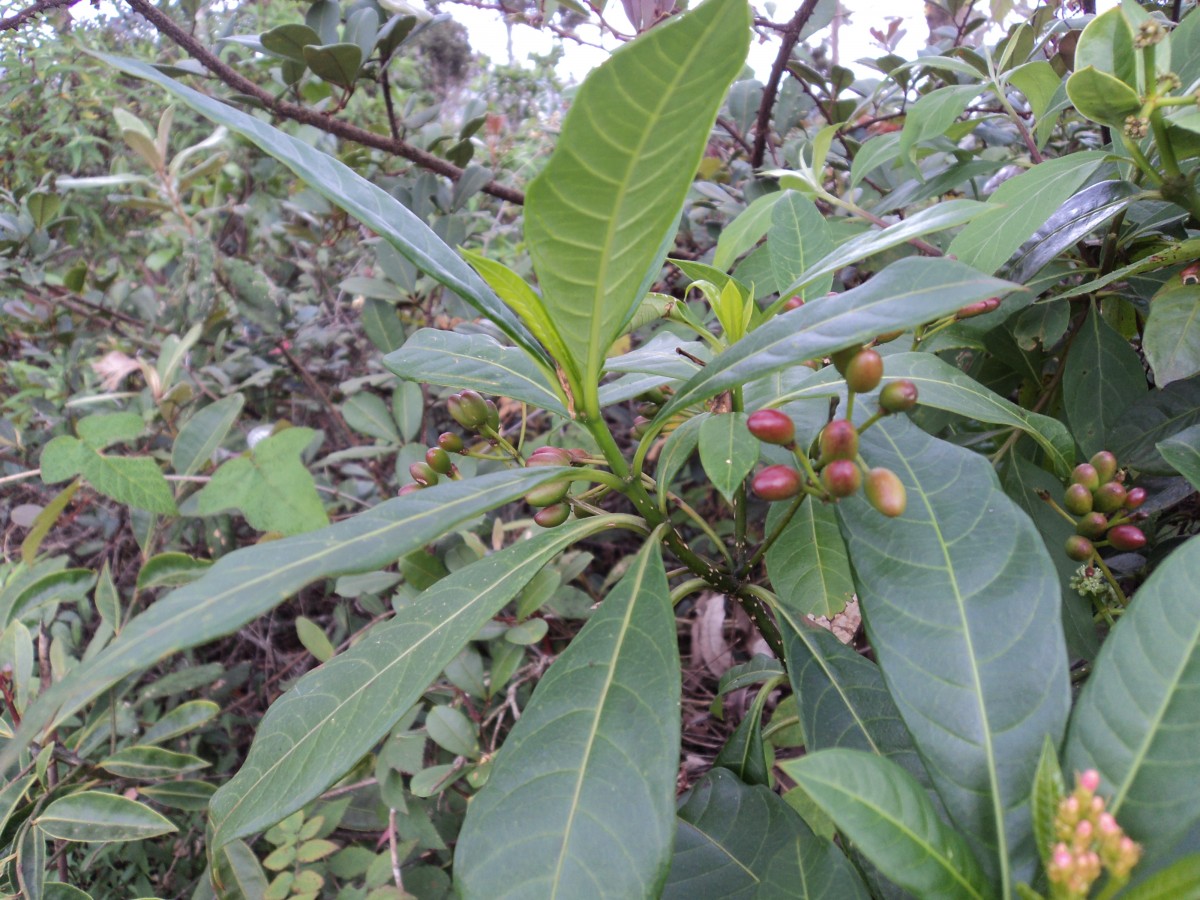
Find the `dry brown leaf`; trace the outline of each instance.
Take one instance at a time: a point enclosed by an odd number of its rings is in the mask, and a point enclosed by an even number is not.
[[[715,677],[719,677],[732,665],[733,659],[731,650],[725,636],[726,615],[724,594],[706,593],[700,596],[696,605],[696,611],[692,626],[691,641],[693,664],[701,665]]]
[[[108,391],[115,391],[126,377],[141,368],[139,361],[119,351],[110,351],[98,360],[93,362],[91,366],[100,378],[104,389]]]

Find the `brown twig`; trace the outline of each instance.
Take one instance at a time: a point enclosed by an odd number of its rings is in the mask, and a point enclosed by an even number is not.
[[[378,134],[302,106],[279,99],[225,63],[148,0],[126,0],[133,10],[149,21],[151,25],[195,59],[226,85],[253,98],[278,116],[309,125],[347,140],[407,159],[423,168],[454,180],[461,178],[464,169],[402,140]],[[500,199],[519,204],[524,202],[524,193],[493,181],[484,186],[484,191]]]
[[[781,45],[763,93],[756,121],[754,147],[750,162],[756,169],[762,165],[768,140],[771,114],[776,100],[782,75],[793,49],[798,41],[801,30],[814,13],[819,0],[805,0],[782,33]]]
[[[41,14],[54,9],[69,8],[81,0],[38,0],[34,4],[5,19],[0,19],[0,31],[13,30],[20,27],[29,20]]]

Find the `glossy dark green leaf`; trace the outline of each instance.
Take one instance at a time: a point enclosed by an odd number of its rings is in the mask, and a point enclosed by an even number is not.
[[[777,316],[714,358],[709,364],[684,384],[659,415],[663,416],[806,359],[816,358],[868,340],[887,330],[909,327],[950,313],[971,302],[1010,292],[1015,286],[983,275],[953,260],[905,258],[888,267],[865,284],[843,294],[816,299],[793,311]]]
[[[1152,297],[1143,336],[1143,347],[1155,376],[1156,383],[1161,387],[1178,380],[1188,378],[1200,372],[1200,284],[1181,284],[1178,278],[1174,278]]]
[[[855,592],[844,542],[838,529],[837,518],[832,506],[811,498],[803,503],[774,544],[768,550],[765,560],[772,587],[782,605],[790,612],[800,617],[811,615],[831,617],[842,611]],[[768,514],[764,532],[770,534],[786,512],[788,504],[774,504]]]
[[[363,60],[362,49],[355,43],[332,43],[318,46],[304,46],[302,50],[305,62],[313,73],[324,80],[345,88],[353,87]]]
[[[674,834],[674,802],[679,753],[680,672],[673,614],[659,545],[648,544],[585,626],[544,675],[497,756],[487,784],[470,802],[455,854],[455,883],[461,897],[653,897],[666,877]]]
[[[706,474],[714,486],[726,500],[730,501],[758,460],[761,444],[747,429],[746,423],[748,416],[744,413],[726,413],[712,416],[704,420],[699,429],[699,455]]]
[[[180,475],[193,475],[209,464],[216,449],[221,445],[245,404],[243,394],[234,393],[202,408],[192,415],[179,431],[172,448],[171,463],[175,472]]]
[[[463,481],[451,481],[388,501],[367,512],[316,532],[241,549],[222,557],[201,579],[169,594],[127,623],[120,636],[94,659],[75,668],[27,709],[17,736],[0,751],[0,770],[43,729],[69,716],[120,679],[174,653],[236,631],[316,579],[376,570],[486,511],[520,498],[530,489],[564,475],[562,468],[545,467],[498,472]]]
[[[981,900],[998,896],[960,834],[939,818],[935,807],[921,786],[907,772],[888,759],[849,749],[830,749],[780,764],[783,769],[834,821],[840,831],[890,880],[921,898],[969,898]]]
[[[1098,770],[1102,780],[1100,793],[1109,797],[1107,807],[1133,839],[1145,845],[1150,855],[1172,845],[1200,816],[1200,758],[1193,749],[1200,744],[1200,605],[1196,604],[1194,586],[1200,582],[1200,537],[1193,537],[1175,549],[1140,588],[1104,644],[1075,707],[1064,754],[1067,771]]]
[[[124,72],[160,85],[203,116],[234,131],[283,163],[321,195],[360,220],[418,268],[458,294],[539,359],[547,357],[513,313],[492,292],[468,264],[400,202],[331,157],[249,115],[183,85],[143,63],[130,59],[98,54],[98,58]],[[321,0],[336,10],[337,4],[329,0]]]
[[[503,346],[488,335],[468,334],[432,329],[421,329],[410,336],[402,348],[384,357],[384,366],[401,378],[458,389],[473,389],[487,396],[500,395],[569,417],[566,408],[546,383],[538,366],[520,348]]]
[[[1111,449],[1122,463],[1144,473],[1166,475],[1174,474],[1175,470],[1161,455],[1156,445],[1200,423],[1200,376],[1193,376],[1138,398],[1120,413],[1111,441]]]
[[[676,840],[669,874],[662,895],[663,900],[748,900],[774,897],[801,900],[865,900],[869,896],[856,871],[835,844],[814,835],[801,818],[777,795],[765,787],[744,785],[729,772],[718,768],[706,773],[685,796],[679,808]]]
[[[1069,682],[1059,608],[1059,582],[1044,544],[1028,517],[1003,494],[987,458],[928,436],[906,420],[886,419],[862,435],[862,453],[868,464],[893,470],[907,490],[907,511],[897,519],[884,518],[860,496],[841,501],[837,507],[854,570],[867,633],[890,691],[948,811],[1006,897],[1016,880],[1029,880],[1037,859],[1029,807],[1029,790],[1044,738],[1062,736],[1069,708]]]
[[[1195,425],[1157,444],[1157,448],[1167,463],[1187,479],[1196,490],[1200,491],[1200,425]]]
[[[1066,81],[1066,91],[1072,103],[1081,114],[1092,121],[1123,129],[1127,118],[1139,114],[1142,104],[1137,92],[1119,79],[1092,66],[1086,66],[1075,71]]]
[[[1096,309],[1091,309],[1084,325],[1073,342],[1065,364],[1063,379],[1063,400],[1068,421],[1084,457],[1088,457],[1103,449],[1113,449],[1114,435],[1124,410],[1144,398],[1148,390],[1140,359],[1129,343],[1110,327]]]
[[[749,8],[742,0],[708,0],[685,15],[673,18],[643,34],[593,72],[575,95],[550,162],[527,188],[525,234],[545,304],[572,358],[561,362],[576,371],[586,390],[596,383],[607,351],[657,276],[677,220],[728,85],[741,69],[749,43]]]
[[[120,795],[91,791],[83,791],[64,796],[50,803],[35,819],[35,824],[48,836],[62,840],[85,842],[114,842],[145,839],[177,831],[176,827],[158,813],[143,804]]]

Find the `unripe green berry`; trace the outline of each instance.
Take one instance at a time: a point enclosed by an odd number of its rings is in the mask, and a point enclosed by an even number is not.
[[[501,426],[498,408],[494,402],[490,399],[485,401],[485,423],[494,431],[499,432]]]
[[[839,459],[831,462],[823,468],[820,474],[822,485],[833,498],[841,498],[850,496],[858,490],[862,483],[861,471],[855,462],[847,459]]]
[[[1084,463],[1075,467],[1072,473],[1072,483],[1081,484],[1089,490],[1093,492],[1098,489],[1100,485],[1100,481],[1098,473],[1094,466],[1089,463]]]
[[[1127,498],[1127,492],[1123,485],[1114,481],[1110,481],[1101,485],[1094,493],[1094,506],[1100,512],[1108,514],[1115,512],[1124,506]]]
[[[464,449],[464,442],[460,436],[451,432],[445,432],[440,435],[437,441],[439,447],[449,453],[461,453]]]
[[[661,408],[658,404],[650,402],[643,402],[638,405],[637,410],[638,415],[649,419],[653,419]]]
[[[481,395],[472,390],[468,389],[450,397],[447,402],[450,414],[460,425],[467,428],[476,429],[487,420],[488,412],[487,406]]]
[[[801,491],[801,477],[795,469],[785,465],[773,465],[759,471],[752,480],[751,487],[755,494],[768,501],[778,501],[793,498]]]
[[[918,391],[916,386],[913,382],[906,380],[897,380],[885,385],[879,394],[879,405],[884,412],[889,414],[909,411],[918,403]]]
[[[1124,504],[1126,509],[1133,510],[1141,506],[1145,501],[1147,495],[1145,489],[1140,487],[1136,487],[1127,491],[1126,499]]]
[[[836,460],[851,460],[855,458],[858,452],[859,439],[856,427],[850,420],[838,419],[828,423],[822,431],[819,438],[820,462],[824,464]]]
[[[864,349],[854,356],[847,365],[844,374],[846,382],[849,388],[857,393],[865,393],[874,390],[880,383],[883,375],[884,365],[883,360],[879,353],[872,349]]]
[[[640,440],[646,434],[650,426],[650,420],[643,416],[636,416],[631,429],[632,438]]]
[[[553,528],[561,525],[570,517],[571,507],[568,503],[557,503],[540,509],[533,517],[537,524],[545,528]]]
[[[525,499],[528,504],[535,507],[547,507],[561,502],[566,496],[569,491],[570,485],[569,481],[555,481],[535,487],[526,493]]]
[[[1067,489],[1064,496],[1064,505],[1069,512],[1077,516],[1081,516],[1092,512],[1094,504],[1092,492],[1081,484],[1072,484]]]
[[[1108,518],[1100,512],[1093,512],[1083,516],[1076,525],[1076,533],[1095,540],[1102,538],[1108,529]]]
[[[1078,561],[1084,561],[1091,558],[1093,551],[1093,546],[1091,541],[1081,535],[1072,535],[1067,540],[1065,546],[1066,553],[1069,558]]]
[[[876,510],[888,517],[897,517],[903,514],[906,508],[906,491],[903,484],[895,473],[885,468],[873,468],[868,474],[865,486],[865,496]]]
[[[1134,551],[1143,547],[1147,540],[1144,533],[1134,525],[1128,524],[1121,524],[1110,529],[1107,534],[1107,539],[1114,548],[1123,551]]]
[[[437,473],[428,463],[422,462],[419,462],[409,465],[409,472],[414,481],[423,486],[432,486],[438,484],[439,478]]]
[[[1114,454],[1108,451],[1102,450],[1092,456],[1089,462],[1095,469],[1101,484],[1104,484],[1113,480],[1117,471],[1117,460]]]
[[[840,374],[845,375],[846,369],[851,360],[861,351],[861,344],[835,352],[830,355],[830,359],[835,368]]]
[[[447,452],[443,449],[439,447],[433,447],[428,449],[425,455],[425,462],[432,470],[440,475],[448,475],[453,468],[453,464]]]
[[[790,444],[794,440],[795,432],[794,423],[790,417],[776,409],[761,409],[751,414],[747,421],[747,428],[753,436],[765,443],[780,445]]]

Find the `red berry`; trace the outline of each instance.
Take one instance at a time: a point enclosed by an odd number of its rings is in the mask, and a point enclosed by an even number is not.
[[[1064,504],[1067,510],[1078,517],[1092,512],[1094,504],[1092,492],[1082,484],[1075,483],[1069,486],[1064,494]]]
[[[1125,508],[1131,510],[1136,509],[1144,503],[1147,495],[1145,489],[1140,487],[1135,487],[1127,491],[1125,503]]]
[[[857,345],[852,347],[840,350],[830,355],[830,359],[835,368],[840,374],[845,375],[846,369],[849,362],[862,350],[861,345]]]
[[[977,316],[993,311],[1000,305],[1000,300],[997,296],[966,305],[957,311],[956,318],[960,320]]]
[[[1124,506],[1127,498],[1127,492],[1123,485],[1114,481],[1110,481],[1101,485],[1094,493],[1094,505],[1097,510],[1107,514],[1115,512]]]
[[[776,409],[762,409],[750,414],[747,423],[747,427],[751,434],[761,441],[769,444],[786,445],[793,441],[795,434],[794,424],[790,417]]]
[[[1113,547],[1122,551],[1134,551],[1143,547],[1147,541],[1144,533],[1134,525],[1124,524],[1115,526],[1108,531],[1107,538]]]
[[[872,349],[865,349],[856,354],[847,364],[844,374],[847,385],[852,390],[858,393],[864,393],[872,391],[879,385],[883,375],[884,365],[883,360],[879,353]]]
[[[535,522],[540,526],[546,528],[552,528],[563,524],[571,514],[571,506],[566,503],[558,503],[540,509],[533,517]]]
[[[1090,558],[1093,552],[1093,545],[1087,538],[1080,535],[1072,535],[1067,539],[1065,547],[1066,553],[1069,558],[1078,561],[1084,561]]]
[[[1108,518],[1100,512],[1093,512],[1081,517],[1076,526],[1076,533],[1092,539],[1100,539],[1108,529]]]
[[[858,450],[858,436],[857,429],[851,421],[844,419],[830,421],[822,431],[819,438],[820,458],[821,463],[827,463],[833,460],[851,460],[856,457]]]
[[[879,405],[885,413],[896,413],[911,410],[918,403],[918,391],[916,385],[906,379],[888,383],[881,391],[879,397]]]
[[[1089,462],[1096,470],[1101,484],[1107,483],[1113,479],[1117,470],[1117,460],[1114,454],[1108,451],[1102,450],[1092,456]]]
[[[877,511],[888,517],[897,517],[903,514],[906,508],[906,490],[896,474],[885,468],[876,468],[869,471],[866,481],[865,493],[868,500]]]
[[[1073,470],[1072,477],[1072,483],[1081,484],[1089,490],[1094,491],[1098,489],[1100,485],[1100,479],[1096,468],[1089,463],[1084,463],[1079,465]]]
[[[801,296],[797,295],[791,297],[784,303],[784,311],[791,311],[799,308],[804,305],[804,300]]]
[[[847,459],[839,459],[831,462],[822,470],[820,475],[822,484],[826,491],[834,498],[841,498],[850,496],[858,490],[862,482],[861,471],[855,462]]]
[[[786,465],[773,465],[759,471],[754,477],[751,486],[755,494],[768,501],[778,501],[793,498],[801,491],[801,477],[796,470]]]

